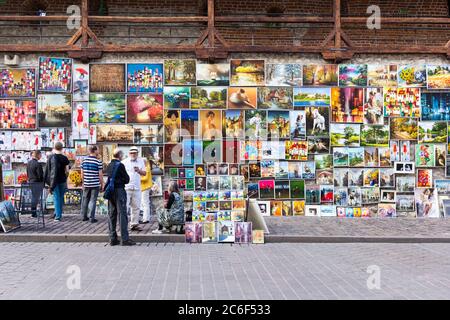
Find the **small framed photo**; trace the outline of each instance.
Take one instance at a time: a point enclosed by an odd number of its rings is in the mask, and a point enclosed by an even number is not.
[[[219,166],[219,174],[222,175],[229,175],[229,164],[227,163],[221,163]]]
[[[414,162],[396,162],[394,163],[395,173],[411,174],[414,174],[415,172],[415,166]]]
[[[395,203],[396,201],[396,191],[394,190],[381,190],[381,202],[388,203]]]
[[[205,165],[203,164],[196,164],[195,167],[195,176],[200,176],[202,177],[206,176],[206,172]]]
[[[218,167],[217,163],[211,163],[207,164],[207,174],[208,176],[213,175],[218,175]]]

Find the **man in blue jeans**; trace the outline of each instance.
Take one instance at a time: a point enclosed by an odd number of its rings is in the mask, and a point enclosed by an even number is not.
[[[96,203],[98,196],[100,190],[103,190],[104,186],[103,177],[103,166],[102,162],[98,158],[98,146],[91,145],[89,148],[89,156],[84,159],[81,165],[81,169],[83,184],[83,194],[81,210],[81,214],[83,218],[83,221],[89,221],[89,219],[91,223],[95,223],[98,221],[95,219]],[[89,218],[88,215],[88,210],[89,212]]]
[[[63,211],[64,197],[67,187],[67,177],[69,170],[69,165],[70,163],[67,157],[62,153],[63,149],[63,144],[60,142],[56,142],[54,148],[53,154],[51,155],[47,161],[44,177],[44,180],[49,187],[49,192],[54,196],[55,212],[55,221],[61,221]]]

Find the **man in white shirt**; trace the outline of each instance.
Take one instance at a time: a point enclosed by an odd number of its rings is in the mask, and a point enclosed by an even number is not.
[[[130,178],[129,184],[125,185],[125,189],[127,194],[127,207],[131,209],[130,229],[133,231],[142,231],[139,227],[139,220],[141,204],[141,177],[146,175],[146,171],[144,159],[138,157],[138,148],[134,146],[129,149],[129,157],[122,161]]]

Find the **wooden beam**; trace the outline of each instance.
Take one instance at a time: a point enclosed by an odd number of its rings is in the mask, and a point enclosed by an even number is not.
[[[82,0],[81,5],[81,18],[82,38],[82,47],[88,47],[89,43],[88,26],[88,0]]]
[[[215,14],[214,4],[215,6],[214,0],[208,0],[208,25],[207,30],[208,28],[208,44],[211,48],[215,46],[215,34],[214,36],[215,30],[215,22],[214,18]]]
[[[399,54],[403,53],[408,54],[428,53],[433,54],[446,54],[448,49],[443,46],[407,46],[385,45],[370,46],[354,47],[351,50],[356,53],[386,53]],[[94,47],[88,49],[100,49],[106,52],[175,52],[173,53],[184,52],[193,53],[199,48],[194,45],[104,45],[98,48]],[[275,53],[284,52],[293,53],[297,52],[320,53],[324,50],[319,46],[288,46],[284,45],[280,46],[276,45],[269,46],[265,45],[250,46],[234,45],[228,45],[225,50],[229,52],[258,53]],[[0,52],[6,52],[17,53],[21,52],[25,53],[32,52],[62,52],[87,50],[77,46],[65,45],[61,45],[41,44],[37,45],[29,44],[17,44],[9,45],[0,45]]]
[[[82,35],[82,28],[79,28],[74,34],[68,41],[66,44],[66,45],[71,46],[69,45],[74,45],[79,39]]]
[[[202,16],[179,16],[157,17],[121,16],[89,16],[89,21],[94,22],[104,22],[102,23],[111,22],[116,22],[139,23],[153,23],[157,24],[164,23],[203,23],[208,22],[208,17]]]
[[[334,0],[333,14],[334,18],[335,41],[335,47],[337,48],[341,48],[341,1],[339,0]]]

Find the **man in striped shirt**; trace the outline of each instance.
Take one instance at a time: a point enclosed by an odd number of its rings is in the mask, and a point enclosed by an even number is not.
[[[104,189],[103,172],[103,166],[101,161],[97,159],[99,152],[98,147],[93,145],[89,147],[89,156],[84,159],[81,166],[81,170],[83,183],[83,196],[81,209],[81,213],[84,222],[90,220],[92,224],[98,221],[95,219],[96,203],[99,192]],[[90,216],[88,219],[88,213],[89,212]]]

